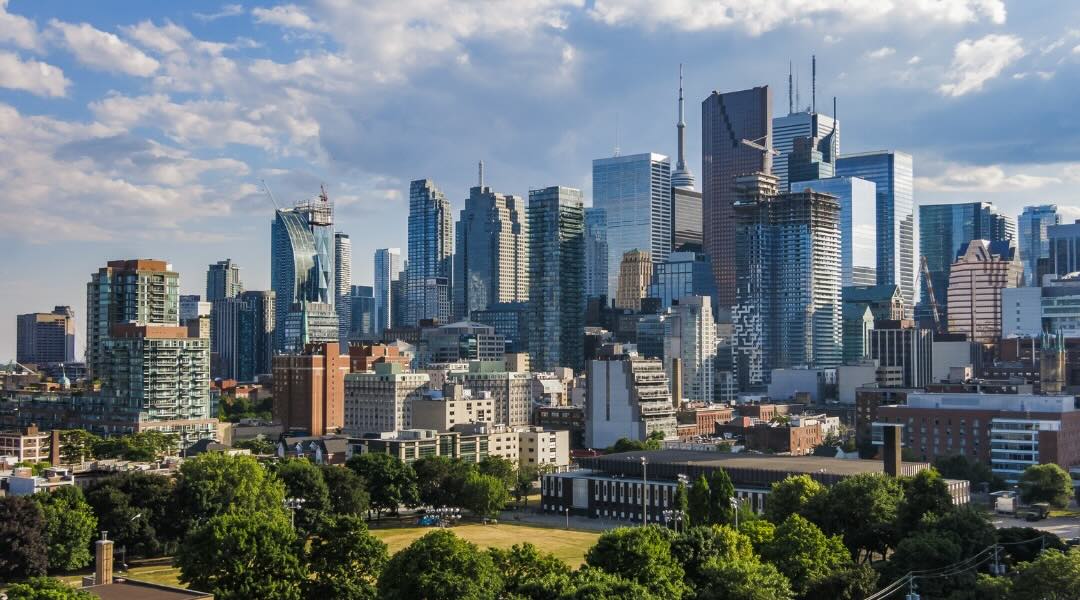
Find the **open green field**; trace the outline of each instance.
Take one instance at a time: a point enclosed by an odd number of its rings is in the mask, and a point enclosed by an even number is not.
[[[122,572],[115,572],[115,577],[123,577],[146,582],[164,585],[183,587],[178,581],[179,569],[168,565],[155,565],[151,566],[138,566]],[[59,576],[63,581],[76,585],[80,584],[82,575]],[[93,572],[88,570],[85,574],[90,576]]]
[[[508,548],[515,544],[530,542],[543,551],[549,552],[574,567],[583,563],[585,554],[595,543],[599,536],[598,532],[546,528],[515,524],[501,524],[495,525],[467,524],[454,526],[450,530],[457,535],[483,548],[491,547]],[[371,533],[388,544],[391,553],[397,552],[419,537],[435,529],[431,527],[409,527],[371,528]]]

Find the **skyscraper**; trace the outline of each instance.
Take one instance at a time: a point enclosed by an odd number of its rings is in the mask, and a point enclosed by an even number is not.
[[[807,189],[835,196],[840,201],[841,213],[841,273],[843,286],[871,286],[876,284],[877,249],[876,230],[877,225],[876,208],[876,187],[874,183],[857,177],[833,177],[812,181],[793,181],[790,185],[791,191],[803,191]]]
[[[777,177],[779,192],[787,192],[790,188],[789,184],[800,179],[789,178],[789,158],[795,147],[795,140],[801,138],[816,138],[819,142],[816,149],[825,154],[831,152],[833,162],[839,156],[840,136],[840,125],[838,119],[809,110],[805,110],[772,119],[773,147],[778,154],[774,156],[772,174]]]
[[[1029,286],[1036,286],[1040,285],[1038,278],[1038,267],[1039,259],[1048,259],[1050,255],[1050,248],[1048,230],[1049,226],[1059,224],[1060,220],[1056,205],[1026,206],[1018,219],[1019,248],[1019,255],[1024,267],[1024,285]]]
[[[586,208],[585,213],[585,293],[587,298],[604,296],[610,299],[608,285],[608,268],[607,222],[605,209],[593,208]]]
[[[230,259],[226,259],[209,265],[206,278],[206,301],[210,302],[221,299],[235,297],[244,290],[240,279],[239,266]]]
[[[958,257],[949,274],[948,299],[948,328],[950,333],[965,334],[970,342],[993,343],[1001,336],[1001,325],[1002,289],[1018,287],[1021,283],[1023,270],[1014,245],[1008,240],[992,241],[976,239],[971,241]]]
[[[453,233],[450,203],[432,181],[427,179],[410,182],[410,209],[408,221],[408,262],[406,268],[407,324],[415,325],[422,319],[436,318],[444,322],[450,321],[451,300],[449,294],[452,277]]]
[[[673,399],[678,402],[682,400],[712,402],[714,394],[714,364],[717,351],[716,328],[711,309],[711,298],[699,296],[685,296],[675,301],[667,318],[664,322],[664,361],[669,380],[676,375],[672,366],[672,359],[681,360],[681,370],[683,398]]]
[[[375,299],[375,333],[380,336],[384,330],[393,326],[393,302],[392,283],[398,279],[401,268],[401,254],[399,248],[383,248],[375,250],[374,261],[374,282],[373,291]]]
[[[584,221],[585,217],[581,191],[573,188],[555,186],[530,191],[528,211],[530,284],[529,297],[533,314],[530,320],[532,331],[529,347],[531,362],[535,370],[550,370],[556,367],[570,367],[576,370],[584,369],[584,349],[583,345],[585,304],[584,283],[585,258]]]
[[[811,191],[776,194],[776,179],[769,175],[758,173],[738,177],[736,182],[741,196],[734,206],[737,219],[737,304],[733,313],[735,329],[735,353],[739,384],[745,390],[767,383],[772,369],[801,366],[830,367],[840,364],[842,343],[840,265],[840,207],[836,197]]]
[[[457,318],[467,319],[472,311],[485,309],[495,303],[525,301],[528,297],[528,229],[524,199],[518,196],[497,193],[481,183],[472,188],[456,227],[456,251],[454,257],[454,313]]]
[[[17,340],[16,359],[19,363],[40,365],[56,363],[75,363],[75,331],[74,312],[70,306],[56,306],[51,313],[30,313],[17,316]]]
[[[647,296],[651,298],[659,298],[661,309],[670,307],[680,298],[687,296],[704,296],[713,298],[715,294],[713,275],[708,259],[703,253],[691,252],[672,252],[666,261],[654,265]]]
[[[607,226],[608,262],[608,290],[616,290],[618,271],[611,266],[618,265],[626,252],[637,249],[649,252],[653,260],[658,262],[666,259],[672,248],[672,207],[670,165],[668,157],[653,153],[632,155],[593,160],[593,207],[605,210]]]
[[[347,234],[336,231],[334,240],[335,244],[335,306],[339,323],[339,343],[341,347],[347,348],[352,319],[351,312],[353,302],[344,300],[350,295],[352,289],[351,240]]]
[[[274,322],[274,291],[246,291],[235,297],[216,300],[212,305],[216,321],[211,340],[213,348],[211,370],[212,377],[242,381],[254,381],[257,375],[270,373],[272,366]]]
[[[352,286],[349,295],[342,299],[350,305],[350,320],[345,337],[346,343],[343,347],[347,348],[350,341],[375,341],[381,335],[381,331],[376,331],[375,322],[375,299],[372,286]]]
[[[836,165],[836,177],[857,177],[874,183],[876,187],[877,251],[876,275],[878,284],[899,284],[909,312],[913,308],[916,297],[915,283],[918,258],[915,246],[915,228],[913,163],[911,155],[896,151],[877,151],[864,153],[844,155],[839,158]]]
[[[1080,270],[1080,219],[1074,223],[1053,225],[1048,228],[1050,250],[1049,267],[1050,271],[1060,277]]]
[[[956,204],[924,205],[919,207],[920,253],[926,260],[935,293],[935,298],[942,312],[941,317],[947,319],[950,275],[951,266],[961,254],[967,251],[968,244],[973,240],[982,239],[992,242],[1015,240],[1015,226],[1009,218],[998,213],[993,204],[984,201]],[[925,282],[922,286],[924,302],[928,302]],[[930,309],[924,306],[922,312]]]
[[[677,138],[678,141],[676,169],[671,176],[671,183],[672,187],[692,190],[694,187],[694,177],[689,169],[685,160],[685,118],[683,88],[682,84],[683,78],[682,66],[680,63],[679,79]]]
[[[615,302],[615,307],[632,310],[636,312],[641,310],[641,300],[646,296],[649,284],[652,278],[653,264],[648,251],[633,249],[623,255],[620,264]]]
[[[714,92],[702,102],[702,193],[703,239],[705,250],[711,261],[720,307],[731,307],[736,304],[735,249],[735,219],[733,206],[737,198],[733,179],[738,175],[759,172],[769,174],[772,168],[772,93],[768,85],[747,90],[725,93]]]

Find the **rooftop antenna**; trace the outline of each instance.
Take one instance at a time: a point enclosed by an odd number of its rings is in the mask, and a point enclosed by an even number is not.
[[[480,160],[478,164],[478,186],[483,189],[484,183],[484,165],[483,160]]]
[[[264,180],[260,180],[264,190],[267,195],[271,200],[274,205],[276,210],[281,210],[277,202],[270,189]]]
[[[801,109],[800,90],[799,73],[797,69],[795,71],[795,105]]]
[[[816,112],[816,55],[812,55],[812,97],[811,112]]]
[[[788,93],[789,109],[789,114],[793,114],[794,112],[793,94],[792,75],[792,63],[789,59]]]
[[[614,157],[620,156],[619,135],[619,114],[620,113],[616,112],[615,119],[615,136]]]

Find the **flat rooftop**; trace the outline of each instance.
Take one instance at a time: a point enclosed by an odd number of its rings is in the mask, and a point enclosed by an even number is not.
[[[81,588],[81,590],[89,593],[103,600],[197,600],[201,599],[212,600],[213,594],[124,579],[117,579],[111,584]]]

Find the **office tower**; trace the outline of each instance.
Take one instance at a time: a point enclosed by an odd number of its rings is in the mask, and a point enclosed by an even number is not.
[[[343,297],[342,301],[350,305],[349,312],[350,320],[347,325],[345,336],[346,342],[359,341],[373,341],[381,337],[381,332],[376,330],[375,321],[375,312],[376,300],[372,286],[352,286],[349,295]]]
[[[42,365],[56,363],[75,363],[75,333],[74,312],[70,306],[56,306],[51,313],[30,313],[17,316],[17,338],[16,359],[19,363]]]
[[[1041,283],[1038,279],[1038,264],[1040,259],[1048,259],[1050,255],[1050,247],[1048,231],[1050,226],[1059,224],[1060,220],[1056,205],[1025,206],[1018,220],[1019,257],[1024,267],[1024,286],[1037,286]]]
[[[642,315],[637,322],[635,343],[639,354],[646,358],[665,359],[665,324],[671,315],[671,309],[666,309],[658,313]],[[667,366],[667,360],[663,363]]]
[[[711,298],[699,296],[685,296],[678,299],[671,309],[671,313],[665,321],[664,346],[664,362],[668,376],[673,382],[676,375],[681,375],[682,398],[675,398],[676,403],[682,400],[712,402],[714,394],[715,361],[717,350],[716,328],[711,308]],[[681,374],[677,374],[673,368],[673,359],[680,359]]]
[[[508,354],[527,353],[530,347],[531,330],[530,321],[533,305],[528,302],[494,304],[484,310],[474,311],[471,317],[472,321],[492,327],[495,333],[503,338],[505,342],[505,352]]]
[[[792,149],[788,156],[788,177],[791,182],[808,181],[820,179],[827,179],[835,176],[835,168],[836,154],[831,154],[833,146],[831,134],[823,138],[811,137],[798,137],[794,139]]]
[[[142,259],[110,261],[92,275],[87,287],[87,320],[86,359],[88,372],[91,377],[96,377],[106,358],[103,345],[109,337],[112,326],[120,324],[179,326],[179,276],[166,261]]]
[[[608,290],[616,290],[618,272],[612,268],[619,264],[624,254],[635,249],[648,251],[654,261],[663,261],[672,248],[672,206],[669,158],[659,154],[647,153],[593,160],[593,207],[605,210],[608,253]]]
[[[895,151],[876,151],[842,156],[836,162],[836,177],[856,177],[875,183],[877,196],[876,213],[877,225],[876,230],[877,250],[876,273],[878,284],[899,284],[909,312],[914,306],[916,297],[915,283],[918,258],[915,245],[915,229],[913,163],[911,155]]]
[[[595,208],[586,208],[585,213],[585,293],[587,298],[604,296],[610,298],[608,286],[608,267],[607,222],[606,213],[603,209]]]
[[[662,361],[634,356],[623,356],[605,360],[591,360],[587,362],[585,421],[585,445],[590,448],[608,448],[621,438],[644,440],[657,431],[666,438],[675,438],[677,425],[666,373]]]
[[[452,278],[453,232],[450,203],[432,181],[427,179],[410,182],[410,205],[408,223],[408,262],[406,266],[407,325],[416,325],[421,319],[438,319],[447,323],[450,318],[451,300],[448,293]]]
[[[419,368],[430,368],[435,366],[472,361],[502,361],[505,354],[506,340],[494,331],[494,327],[468,321],[460,321],[436,327],[425,327],[420,333],[418,357],[416,362]]]
[[[254,381],[257,375],[272,373],[274,346],[275,306],[276,299],[274,291],[246,291],[241,293],[240,298],[244,303],[244,309],[241,315],[239,350],[240,357],[239,368],[240,379],[244,381]]]
[[[673,204],[672,229],[672,251],[684,251],[699,252],[703,251],[702,240],[702,196],[701,192],[686,188],[672,187]]]
[[[922,205],[919,209],[920,253],[926,260],[942,319],[947,318],[949,275],[952,263],[965,251],[972,240],[984,239],[992,242],[1013,240],[1015,246],[1015,229],[1010,219],[998,213],[993,204],[984,201],[958,204]],[[923,303],[928,303],[925,282],[922,286]],[[922,312],[930,309],[925,306]]]
[[[179,298],[179,319],[181,326],[190,320],[197,319],[201,317],[209,317],[212,309],[212,303],[208,301],[204,301],[200,295],[181,295]]]
[[[338,432],[344,425],[344,379],[349,370],[349,356],[341,354],[336,341],[308,344],[300,353],[273,356],[273,414],[276,421],[280,422],[286,434],[297,432],[309,435],[320,436]]]
[[[721,94],[715,91],[702,102],[702,188],[703,240],[706,253],[711,261],[719,307],[731,307],[736,304],[735,247],[735,223],[734,204],[737,198],[734,183],[735,176],[757,172],[769,174],[772,168],[772,93],[768,85],[751,89]]]
[[[235,297],[244,290],[240,278],[239,266],[230,259],[226,259],[209,265],[206,278],[206,301],[211,303],[216,300]]]
[[[401,265],[400,248],[383,248],[375,250],[374,261],[374,282],[373,291],[375,299],[375,332],[379,335],[394,324],[392,316],[394,308],[393,303],[394,297],[391,282],[398,281]]]
[[[524,301],[528,299],[528,229],[525,201],[519,196],[496,193],[481,183],[472,188],[456,226],[456,249],[454,257],[454,316],[465,320],[475,310],[484,309],[495,303]]]
[[[309,343],[337,341],[339,330],[338,318],[334,308],[335,282],[335,247],[333,229],[333,205],[323,191],[317,199],[299,202],[293,209],[277,209],[271,231],[271,286],[275,294],[275,352],[299,352]]]
[[[411,414],[413,403],[422,400],[429,387],[429,375],[425,373],[408,373],[400,364],[388,363],[377,363],[372,372],[353,372],[345,375],[344,429],[348,434],[356,436],[373,433],[392,432],[412,428]]]
[[[553,185],[545,189],[530,190],[528,211],[529,245],[531,326],[535,334],[530,341],[529,352],[533,369],[547,372],[557,367],[569,367],[579,371],[584,368],[584,349],[583,344],[585,307],[584,282],[584,209],[581,190]]]
[[[877,250],[876,229],[877,225],[876,206],[876,187],[874,183],[857,177],[833,177],[809,181],[792,181],[790,187],[792,191],[803,191],[807,189],[836,196],[841,206],[841,277],[843,286],[871,286],[876,284]]]
[[[873,329],[876,321],[899,321],[905,318],[903,299],[898,287],[894,284],[886,285],[854,286],[843,286],[842,291],[843,346],[843,360],[845,364],[858,361],[865,356],[868,342],[867,329]]]
[[[950,333],[965,334],[970,342],[993,343],[1001,336],[1001,321],[1002,289],[1021,286],[1023,267],[1018,258],[1015,246],[1006,240],[996,241],[972,240],[953,264],[950,270],[948,292],[948,329]]]
[[[652,277],[653,265],[649,252],[636,249],[625,252],[621,258],[616,290],[615,307],[641,312],[641,299],[645,297]]]
[[[1050,250],[1049,269],[1058,277],[1063,277],[1071,273],[1080,271],[1080,219],[1074,223],[1053,225],[1048,228],[1048,233]]]
[[[662,309],[671,307],[677,299],[686,296],[706,296],[711,298],[715,297],[715,290],[712,270],[707,256],[702,253],[681,251],[671,253],[666,261],[655,264],[646,297],[658,298]]]
[[[744,391],[767,383],[772,369],[798,367],[829,367],[839,365],[842,355],[840,260],[840,207],[836,197],[811,191],[777,194],[776,177],[758,173],[736,178],[740,197],[734,206],[737,220],[737,304],[734,310],[735,347],[739,384]]]
[[[782,193],[790,190],[790,183],[801,179],[789,176],[789,161],[795,147],[795,140],[802,138],[815,138],[818,142],[815,149],[821,156],[831,156],[830,162],[835,162],[839,155],[840,129],[839,121],[830,116],[807,110],[801,110],[782,117],[772,118],[772,146],[777,153],[773,158],[772,173],[778,180],[778,190]],[[818,177],[807,178],[803,176],[802,180],[810,179]],[[800,107],[793,107],[798,111]]]
[[[407,315],[408,311],[407,294],[407,282],[405,270],[399,272],[398,278],[392,281],[390,286],[391,294],[390,327],[403,327],[407,326]]]
[[[337,231],[334,235],[335,263],[335,309],[338,315],[339,329],[338,339],[341,347],[347,347],[352,319],[351,310],[353,304],[345,299],[350,296],[352,289],[351,241],[348,235]]]
[[[888,372],[887,376],[879,378],[879,384],[883,387],[921,388],[932,382],[933,350],[933,334],[931,330],[918,327],[911,321],[879,321],[869,335],[869,341],[865,353],[866,357],[877,361],[879,372]]]

